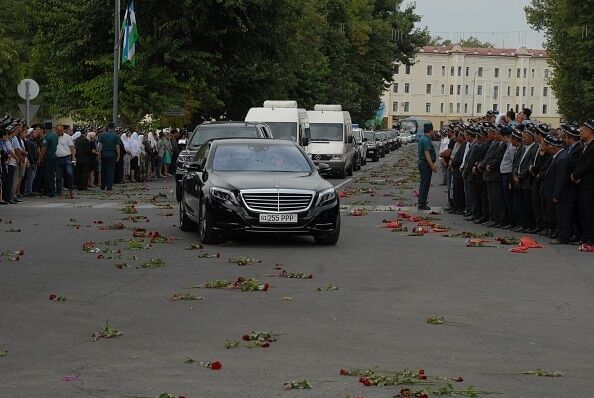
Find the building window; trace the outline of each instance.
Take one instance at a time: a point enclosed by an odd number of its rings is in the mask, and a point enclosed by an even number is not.
[[[441,93],[442,95],[445,94],[445,86],[443,83],[441,86]]]
[[[521,69],[519,68],[517,68],[517,78],[520,78],[521,76]]]
[[[511,96],[511,86],[507,86],[507,96]]]
[[[481,77],[483,76],[483,67],[479,67],[478,70],[478,76]]]
[[[515,106],[515,113],[517,114],[519,111],[519,106],[517,103]]]
[[[431,103],[426,103],[426,113],[431,113]]]
[[[532,69],[531,72],[531,77],[534,78],[535,78],[535,69]]]
[[[512,76],[512,70],[510,67],[508,70],[508,78],[511,78]]]
[[[523,78],[527,78],[527,68],[524,68],[523,71]]]
[[[470,72],[470,68],[468,67],[466,67],[465,76],[468,77],[469,77]]]
[[[427,94],[431,94],[432,92],[432,86],[431,84],[427,84],[426,87],[426,92]]]
[[[543,87],[543,97],[547,97],[548,95],[548,87],[544,86],[546,87]]]
[[[460,113],[461,108],[461,104],[459,103],[457,103],[456,106],[456,113]]]
[[[464,113],[467,114],[468,112],[468,103],[465,103],[464,106]]]
[[[499,87],[498,86],[494,86],[493,89],[493,98],[496,99],[498,98],[499,91]]]
[[[533,104],[530,104],[530,108],[533,112],[534,106]]]
[[[443,115],[444,111],[444,103],[440,103],[440,111]]]
[[[492,110],[494,111],[498,111],[498,104],[493,104]]]
[[[392,108],[394,113],[397,113],[398,111],[398,102],[393,102],[393,108]]]
[[[410,93],[410,83],[405,83],[404,92],[405,93]]]
[[[465,85],[465,95],[468,95],[469,93],[469,86],[467,85]]]
[[[525,96],[527,95],[527,88],[524,86],[522,89],[522,96],[526,97]]]
[[[462,67],[460,66],[458,67],[458,71],[457,75],[460,77],[462,74]]]
[[[450,75],[453,76],[454,76],[455,68],[454,66],[451,66],[450,71]]]
[[[522,109],[526,108],[526,105],[524,104],[522,104]]]
[[[395,69],[394,74],[399,74],[399,71],[400,65],[396,65]]]
[[[394,83],[393,86],[393,91],[394,93],[398,93],[399,91],[399,83]]]
[[[544,78],[546,78],[544,79],[549,78],[549,69],[544,69]]]
[[[482,104],[478,103],[480,104],[477,104],[477,113],[480,113],[478,114],[482,113]]]
[[[404,105],[404,112],[409,112],[410,103],[409,102],[405,102],[403,103]]]
[[[454,93],[454,86],[452,85],[450,85],[450,95],[453,95]]]
[[[545,115],[548,113],[548,105],[544,104],[542,110],[542,114]]]
[[[518,85],[516,88],[516,96],[520,96],[520,88]]]
[[[449,103],[449,112],[450,114],[453,113],[454,110],[453,103]]]
[[[442,66],[442,76],[445,76],[446,72],[446,66]]]
[[[497,78],[499,77],[499,68],[495,68],[494,71],[494,77]]]
[[[461,85],[457,85],[457,95],[460,95],[461,93]]]
[[[510,111],[509,110],[511,109],[511,105],[510,104],[506,104],[506,110]]]
[[[432,75],[432,65],[427,65],[427,75],[430,76]]]
[[[410,74],[411,70],[411,66],[410,65],[406,65],[405,70],[405,74],[408,74],[406,75]]]
[[[482,85],[478,85],[480,86],[477,86],[477,95],[482,95],[483,89]]]
[[[529,94],[533,97],[535,92],[535,88],[533,87],[531,87],[530,93],[532,94]]]

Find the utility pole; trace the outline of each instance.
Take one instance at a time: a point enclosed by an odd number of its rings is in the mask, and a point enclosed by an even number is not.
[[[120,0],[115,0],[114,31],[114,62],[113,91],[113,124],[117,123],[118,116],[119,110],[119,70],[120,48]]]

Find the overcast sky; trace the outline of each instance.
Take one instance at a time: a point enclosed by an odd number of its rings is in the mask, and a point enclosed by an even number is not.
[[[497,47],[516,48],[524,45],[530,48],[541,48],[544,41],[543,35],[538,32],[531,30],[527,23],[523,7],[529,4],[531,0],[419,0],[408,2],[416,2],[418,12],[422,17],[421,26],[427,26],[432,34],[436,33],[455,42],[471,34],[483,41],[493,42]]]

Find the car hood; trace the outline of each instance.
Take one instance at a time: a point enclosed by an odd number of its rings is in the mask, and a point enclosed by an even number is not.
[[[213,186],[217,186],[233,190],[260,189],[275,189],[273,188],[321,191],[333,187],[333,185],[323,179],[317,174],[295,173],[262,173],[240,172],[212,172],[209,177],[210,182]]]

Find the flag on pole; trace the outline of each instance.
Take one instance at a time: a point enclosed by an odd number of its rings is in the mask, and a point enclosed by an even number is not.
[[[122,65],[129,61],[133,67],[136,63],[135,54],[135,48],[138,37],[135,8],[135,4],[134,0],[131,0],[125,14],[122,29],[123,33],[122,50]]]

